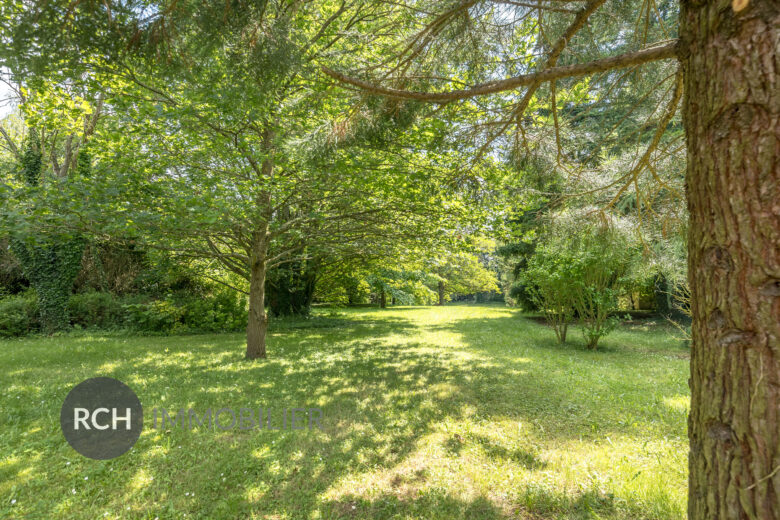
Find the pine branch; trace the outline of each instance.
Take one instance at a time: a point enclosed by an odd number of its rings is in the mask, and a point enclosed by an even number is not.
[[[520,75],[502,80],[480,84],[468,89],[440,92],[411,91],[384,87],[367,81],[354,78],[321,65],[322,71],[340,82],[354,86],[369,93],[397,99],[407,99],[428,102],[444,103],[511,90],[536,83],[597,73],[676,57],[677,53],[677,39],[661,45],[586,63],[550,68],[538,72]]]

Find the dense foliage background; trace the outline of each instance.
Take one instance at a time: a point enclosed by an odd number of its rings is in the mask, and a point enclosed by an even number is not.
[[[408,89],[437,90],[444,76],[471,83],[524,72],[564,33],[571,10],[477,4],[419,17],[411,7],[382,2],[344,3],[322,1],[302,5],[233,3],[227,10],[208,3],[184,3],[171,10],[152,3],[124,3],[115,6],[43,4],[32,11],[9,5],[2,16],[15,22],[4,29],[3,73],[9,100],[2,123],[2,244],[0,275],[5,335],[60,331],[75,326],[162,332],[236,330],[264,322],[262,316],[307,315],[313,304],[361,305],[438,304],[459,300],[500,301],[546,316],[564,341],[568,322],[581,319],[594,347],[623,311],[655,311],[679,320],[685,312],[685,211],[680,194],[684,164],[680,120],[664,106],[677,97],[673,68],[665,62],[540,85],[521,98],[512,93],[439,106],[344,90],[319,70],[322,63],[354,71],[375,63],[404,78]],[[622,3],[608,14],[597,11],[559,59],[594,58],[674,34],[675,4],[663,1],[636,21],[637,2]],[[638,28],[643,28],[616,48],[599,34]],[[502,117],[512,106],[526,110],[523,123]],[[392,35],[376,29],[387,22],[394,26]],[[52,32],[65,13],[66,27]]]

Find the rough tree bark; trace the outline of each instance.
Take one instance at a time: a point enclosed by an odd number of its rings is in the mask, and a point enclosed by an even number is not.
[[[445,285],[443,281],[439,281],[437,289],[438,289],[438,305],[442,306],[445,302]]]
[[[680,58],[685,72],[684,120],[687,133],[688,161],[687,188],[690,217],[689,252],[689,278],[692,295],[691,410],[689,417],[689,519],[771,519],[780,513],[780,238],[780,168],[777,161],[780,149],[780,91],[778,50],[780,43],[780,8],[776,0],[682,1]]]
[[[268,267],[268,254],[271,238],[269,233],[271,220],[273,215],[271,193],[263,189],[258,195],[256,200],[260,216],[260,220],[252,236],[251,245],[251,250],[247,251],[249,258],[250,282],[248,319],[247,328],[247,344],[245,358],[250,359],[266,358],[266,334],[268,326],[268,317],[265,307],[265,290]],[[255,161],[251,163],[258,174],[261,182],[266,182],[273,176],[274,170],[274,157],[273,159],[275,132],[267,125],[263,131],[263,150],[266,155],[258,171]]]
[[[251,259],[250,272],[249,309],[248,313],[246,359],[266,358],[266,335],[268,323],[268,317],[265,308],[265,286],[267,270],[266,262],[267,238],[258,236]]]

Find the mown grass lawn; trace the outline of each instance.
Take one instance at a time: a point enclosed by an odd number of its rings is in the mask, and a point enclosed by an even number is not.
[[[0,516],[14,518],[297,518],[422,518],[427,519],[570,518],[682,518],[686,506],[688,374],[687,350],[666,326],[645,322],[626,326],[606,339],[598,352],[586,351],[578,331],[572,331],[570,345],[556,345],[552,331],[503,306],[457,306],[319,311],[313,319],[277,322],[269,341],[269,359],[259,362],[244,362],[242,335],[135,337],[84,334],[0,342],[2,381],[0,419]],[[93,461],[76,454],[63,439],[59,424],[60,405],[70,389],[82,380],[101,375],[119,378],[138,393],[149,423],[152,408],[265,408],[320,407],[323,411],[322,430],[262,431],[145,428],[133,450],[111,461]]]

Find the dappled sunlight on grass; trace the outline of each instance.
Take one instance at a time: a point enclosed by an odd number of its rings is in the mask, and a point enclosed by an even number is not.
[[[242,336],[236,334],[170,337],[82,336],[0,341],[0,361],[9,368],[3,376],[0,476],[0,515],[40,517],[101,518],[186,518],[559,518],[596,514],[601,518],[681,518],[685,509],[687,365],[678,342],[661,327],[619,332],[605,341],[603,351],[589,353],[575,334],[570,345],[556,345],[551,331],[505,307],[456,305],[430,308],[348,309],[307,320],[283,320],[272,326],[267,361],[244,362]],[[92,461],[75,454],[59,432],[59,408],[67,392],[82,379],[107,374],[129,383],[145,406],[145,429],[132,451],[111,461]],[[242,431],[151,427],[152,408],[180,409],[265,408],[273,414],[292,407],[321,407],[323,430]]]
[[[690,411],[690,395],[679,395],[672,397],[667,397],[663,399],[664,404],[670,408],[686,414]]]
[[[136,472],[136,473],[132,478],[129,484],[129,488],[134,491],[138,491],[148,486],[153,482],[153,478],[146,469],[142,468]]]

